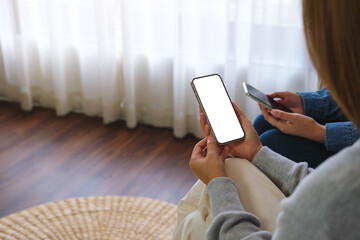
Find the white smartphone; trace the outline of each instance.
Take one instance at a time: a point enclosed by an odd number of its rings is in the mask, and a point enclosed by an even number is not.
[[[216,74],[194,78],[191,83],[193,90],[202,109],[205,114],[213,134],[219,144],[224,144],[245,138],[245,134],[231,101],[224,84],[220,76]]]
[[[282,104],[269,97],[265,94],[255,88],[249,84],[245,82],[243,82],[243,87],[246,94],[248,96],[262,105],[266,108],[271,109],[278,109],[287,112],[292,112],[291,110]]]

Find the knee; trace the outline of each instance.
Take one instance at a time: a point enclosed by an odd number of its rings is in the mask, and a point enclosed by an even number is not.
[[[206,220],[203,219],[201,215],[200,211],[199,209],[189,214],[176,228],[174,232],[173,240],[192,239],[204,239],[206,230],[210,226],[212,221],[212,217],[210,216],[206,218]]]
[[[272,149],[277,146],[279,145],[279,143],[283,141],[283,135],[284,135],[280,130],[276,129],[271,129],[259,135],[260,140],[263,145],[268,147]]]
[[[273,126],[272,126],[267,122],[262,114],[261,114],[254,120],[253,125],[258,134],[259,135],[260,135],[265,132],[273,128]]]

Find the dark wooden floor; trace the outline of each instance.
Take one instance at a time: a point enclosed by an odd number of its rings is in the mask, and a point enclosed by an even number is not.
[[[56,117],[54,111],[45,109],[36,108],[30,113],[22,112],[18,104],[0,102],[0,217],[4,216],[29,207],[51,201],[83,196],[104,195],[123,195],[148,197],[166,201],[176,204],[189,189],[196,180],[188,166],[188,162],[193,146],[198,140],[191,136],[181,139],[174,138],[171,129],[162,129],[141,125],[132,130],[126,128],[125,123],[121,121],[105,126],[100,118],[92,118],[77,114],[70,114],[65,117]]]

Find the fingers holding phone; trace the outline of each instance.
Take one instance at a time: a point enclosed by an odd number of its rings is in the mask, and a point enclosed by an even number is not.
[[[201,130],[203,134],[205,137],[210,135],[211,133],[210,127],[206,119],[205,113],[202,110],[199,104],[199,106],[200,124]]]
[[[258,104],[259,107],[263,115],[265,120],[274,127],[277,127],[277,123],[278,124],[280,119],[276,118],[270,114],[271,111],[272,110],[265,107],[260,104]]]
[[[195,176],[197,176],[203,183],[207,184],[213,179],[217,177],[222,177],[226,176],[225,168],[224,166],[224,162],[228,154],[229,148],[226,146],[219,147],[214,137],[210,135],[199,142],[195,146],[193,150],[189,164],[190,167]]]
[[[301,114],[295,113],[289,113],[278,110],[273,110],[269,111],[269,110],[260,105],[259,106],[264,116],[265,120],[284,133],[302,137],[318,142],[325,142],[325,126],[318,123],[313,119],[307,116]]]
[[[235,104],[231,102],[230,98],[222,81],[219,75],[209,75],[201,77],[194,78],[191,84],[200,106],[199,108],[201,129],[205,136],[212,135],[216,138],[218,143],[228,146],[230,154],[235,157],[239,157],[252,160],[256,153],[261,149],[262,145],[256,132],[252,124]]]
[[[252,124],[247,118],[245,115],[235,103],[233,103],[233,106],[242,125],[244,129],[245,133],[245,138],[241,141],[237,141],[226,144],[229,148],[229,152],[232,156],[237,157],[248,159],[250,161],[254,160],[253,159],[262,147],[259,137],[255,129]]]
[[[289,108],[292,112],[297,113],[303,114],[304,112],[303,104],[302,99],[300,95],[296,93],[288,91],[279,91],[281,92],[276,92],[269,94],[267,94],[268,97],[273,99],[279,103]]]

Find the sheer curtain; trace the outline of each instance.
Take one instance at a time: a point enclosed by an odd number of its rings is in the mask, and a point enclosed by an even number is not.
[[[198,107],[190,86],[190,81],[197,76],[217,73],[221,75],[233,100],[241,107],[251,120],[259,113],[256,103],[244,96],[241,82],[246,81],[265,92],[281,90],[303,91],[317,89],[317,76],[309,61],[303,36],[300,0],[90,0],[0,0],[0,96],[4,98],[19,101],[24,110],[31,110],[35,104],[56,109],[57,115],[64,115],[71,111],[80,111],[88,115],[102,115],[104,123],[109,123],[119,119],[125,120],[128,127],[135,127],[138,122],[164,127],[172,127],[176,137],[182,137],[189,133],[201,136],[198,121]]]

